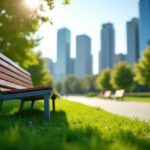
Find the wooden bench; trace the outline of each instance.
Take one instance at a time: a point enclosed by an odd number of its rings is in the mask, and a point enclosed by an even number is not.
[[[53,111],[55,111],[55,100],[59,95],[55,89],[51,86],[33,87],[32,81],[30,73],[25,70],[18,65],[2,54],[0,52],[0,109],[1,109],[3,102],[6,100],[20,99],[21,100],[20,105],[20,110],[22,110],[24,105],[24,102],[27,101],[31,101],[31,108],[33,109],[34,104],[35,100],[44,99],[44,112],[45,120],[48,121],[50,117],[49,99],[51,98],[52,100],[53,107]]]
[[[122,99],[122,101],[125,93],[125,90],[123,89],[119,89],[121,90],[116,90],[114,95],[111,96],[111,98]]]
[[[109,90],[107,90],[107,92],[106,90],[102,96],[104,98],[110,98],[111,97],[111,93],[113,93]]]

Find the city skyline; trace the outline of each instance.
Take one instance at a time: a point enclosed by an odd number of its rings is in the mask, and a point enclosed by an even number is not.
[[[126,22],[132,18],[134,17],[138,17],[138,1],[130,0],[124,1],[116,0],[112,1],[104,0],[99,1],[97,0],[94,2],[88,1],[83,0],[82,2],[73,1],[72,0],[70,5],[68,6],[63,6],[60,2],[56,1],[56,9],[51,13],[51,17],[53,18],[54,25],[50,25],[46,24],[41,28],[40,33],[40,34],[44,36],[44,38],[39,47],[42,51],[43,55],[53,59],[55,62],[56,60],[56,34],[58,29],[63,27],[65,26],[71,30],[71,57],[75,57],[75,37],[78,35],[82,34],[86,34],[90,36],[92,40],[92,51],[94,63],[93,68],[94,66],[94,73],[98,73],[98,54],[100,50],[99,35],[100,29],[101,31],[101,26],[103,23],[112,22],[114,26],[116,34],[116,40],[115,44],[116,46],[115,53],[126,53],[127,49],[126,48]],[[127,10],[127,7],[129,11],[125,11]],[[90,9],[91,11],[88,10]],[[121,16],[120,14],[121,11]]]

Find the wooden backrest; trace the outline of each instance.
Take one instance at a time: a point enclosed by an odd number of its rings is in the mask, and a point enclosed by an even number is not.
[[[123,97],[125,92],[125,90],[123,89],[119,89],[121,90],[116,90],[115,95],[117,97]]]
[[[105,91],[103,97],[110,97],[111,95],[111,91]]]
[[[22,89],[29,88],[33,87],[32,82],[31,76],[30,73],[25,70],[18,65],[2,54],[0,52],[0,91],[8,91],[16,89]]]

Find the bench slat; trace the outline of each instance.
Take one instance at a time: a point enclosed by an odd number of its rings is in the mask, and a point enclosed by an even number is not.
[[[12,66],[6,62],[1,60],[0,58],[0,66],[2,66],[7,69],[11,71],[16,73],[16,74],[20,75],[25,78],[30,80],[31,77],[29,75],[25,74],[17,69],[13,66]]]
[[[2,90],[3,91],[9,91],[11,89],[5,88],[0,87],[0,94]]]
[[[30,84],[24,83],[26,82],[21,81],[16,78],[10,76],[0,72],[0,79],[2,79],[9,82],[17,84],[23,86],[28,87],[32,87],[32,85]]]
[[[8,70],[5,68],[1,66],[0,67],[0,72],[5,74],[16,78],[17,75],[17,78],[17,79],[23,81],[28,84],[32,85],[32,82],[30,78],[30,80],[25,78],[21,76],[18,76],[19,75],[15,73],[9,70]]]
[[[19,85],[18,85],[4,80],[0,79],[0,87],[5,87],[11,89],[9,90],[16,89],[25,89],[27,87]]]
[[[22,68],[11,60],[5,56],[1,53],[0,54],[0,58],[4,60],[5,61],[6,61],[10,64],[11,64],[17,68],[15,69],[18,69],[29,76],[30,76],[30,73],[26,71],[26,70]]]

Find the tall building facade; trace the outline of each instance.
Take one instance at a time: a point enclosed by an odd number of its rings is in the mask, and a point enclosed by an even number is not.
[[[139,18],[140,37],[140,56],[142,53],[145,49],[149,43],[150,41],[150,0],[140,0],[139,3],[139,12],[140,20]]]
[[[70,61],[68,67],[68,74],[72,74],[73,76],[74,72],[74,64],[75,66],[74,62],[75,64],[75,59],[74,58],[70,58]]]
[[[114,31],[113,24],[109,23],[105,24],[102,25],[101,36],[101,51],[99,57],[100,55],[100,65],[99,63],[100,67],[99,66],[100,70],[99,69],[100,73],[103,69],[108,68],[112,68],[114,64],[114,57],[115,41],[115,35]]]
[[[137,18],[133,18],[131,21],[127,22],[127,62],[132,65],[132,64],[136,63],[139,57],[139,34],[138,30],[139,32],[138,20]]]
[[[58,30],[57,35],[57,58],[56,67],[57,69],[55,71],[55,79],[58,80],[63,80],[69,72],[70,56],[70,43],[71,37],[70,30],[66,28],[62,28]]]
[[[81,78],[88,74],[92,74],[92,62],[91,47],[91,38],[89,36],[85,35],[80,35],[76,37],[76,53],[75,68],[75,75],[80,78]]]

